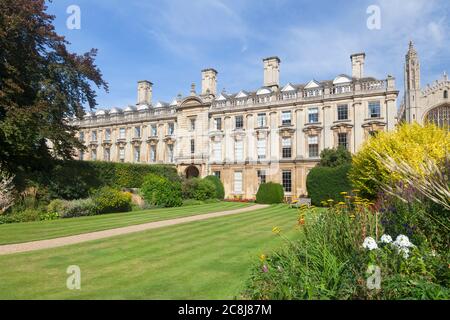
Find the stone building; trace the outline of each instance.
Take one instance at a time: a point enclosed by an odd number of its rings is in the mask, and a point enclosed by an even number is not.
[[[423,88],[420,83],[420,63],[418,54],[412,42],[410,42],[409,49],[405,57],[405,64],[404,68],[405,76],[405,90],[404,97],[399,110],[399,120],[411,123],[416,122],[423,124],[429,122],[434,123],[441,127],[450,128],[450,101],[449,97],[450,87],[450,82],[445,71],[442,78]]]
[[[84,118],[73,122],[80,127],[79,137],[87,147],[87,151],[78,153],[79,159],[143,163],[170,163],[175,165],[180,174],[190,177],[212,175],[218,175],[224,183],[226,198],[254,199],[260,182],[271,181],[282,183],[287,197],[295,197],[306,194],[306,177],[310,169],[316,165],[321,151],[325,148],[334,148],[340,145],[355,153],[366,138],[382,130],[392,130],[396,123],[398,93],[393,76],[382,79],[364,76],[365,53],[351,55],[351,76],[341,74],[330,80],[318,81],[313,79],[303,84],[280,84],[280,58],[272,57],[263,60],[263,86],[253,91],[242,90],[232,94],[217,91],[217,71],[213,69],[202,70],[201,92],[197,93],[193,84],[189,96],[178,96],[170,103],[152,102],[152,83],[148,81],[138,81],[138,95],[137,104],[123,109],[116,108],[87,113]]]

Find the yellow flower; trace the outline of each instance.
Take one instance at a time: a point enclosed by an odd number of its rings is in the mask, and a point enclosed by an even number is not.
[[[278,227],[273,227],[272,232],[276,234],[279,234],[281,231],[282,230]]]
[[[345,192],[341,192],[340,194],[343,195],[347,195],[349,193]]]
[[[340,202],[337,204],[341,205],[345,205],[345,202]]]
[[[328,199],[327,202],[334,202],[334,200],[332,199]]]
[[[351,196],[347,196],[349,195],[345,196],[346,199],[351,199]]]
[[[266,255],[262,254],[261,254],[259,258],[261,262],[265,261],[266,259]]]
[[[361,190],[355,189],[351,191],[354,193],[359,193],[360,191]]]

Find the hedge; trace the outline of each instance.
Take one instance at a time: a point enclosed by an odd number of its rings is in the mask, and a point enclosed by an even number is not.
[[[311,199],[312,205],[320,206],[322,201],[326,201],[331,198],[335,201],[343,201],[343,196],[339,193],[344,192],[348,192],[352,190],[351,184],[348,178],[348,174],[352,165],[343,165],[336,167],[322,167],[318,166],[312,169],[308,175],[306,183],[307,187],[308,195]]]
[[[204,178],[204,180],[207,180],[213,182],[215,186],[216,192],[216,199],[223,200],[225,196],[224,187],[221,181],[218,177],[214,175],[211,175]]]
[[[277,183],[269,182],[267,183],[263,183],[260,185],[256,195],[256,202],[262,204],[269,204],[282,203],[284,198],[284,191],[282,185]]]
[[[166,178],[165,177],[150,173],[144,179],[141,189],[141,193],[143,197],[148,204],[163,207],[177,207],[183,204],[181,184],[177,181],[173,181]]]
[[[50,199],[60,198],[70,200],[74,199],[87,198],[91,192],[105,186],[115,188],[140,188],[146,175],[150,173],[165,177],[171,181],[180,181],[175,166],[169,165],[155,165],[105,162],[97,161],[79,161],[71,160],[69,161],[56,161],[52,168],[45,172],[37,172],[27,175],[28,184],[34,184],[41,188],[46,188]]]

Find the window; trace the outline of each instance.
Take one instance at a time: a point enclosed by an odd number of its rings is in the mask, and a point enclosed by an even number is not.
[[[260,127],[266,127],[266,115],[265,113],[261,113],[257,115],[257,126]]]
[[[308,141],[309,157],[317,157],[319,156],[319,152],[318,137],[317,135],[313,135],[315,136],[310,136],[308,137]]]
[[[221,171],[214,171],[214,175],[218,178],[220,179],[221,177]]]
[[[106,129],[105,132],[105,140],[107,141],[111,140],[111,129]]]
[[[139,161],[140,163],[140,157],[141,159],[140,152],[140,147],[134,147],[134,162],[138,163]]]
[[[257,170],[258,183],[260,184],[265,183],[266,183],[266,171],[264,170]]]
[[[84,132],[80,132],[79,135],[79,140],[82,142],[84,142],[85,138]]]
[[[190,119],[190,130],[193,131],[195,130],[196,124],[196,119]]]
[[[369,102],[369,117],[372,118],[378,118],[381,116],[380,103],[381,102]]]
[[[282,158],[291,158],[292,156],[292,142],[291,138],[283,138],[282,141]]]
[[[97,161],[97,151],[96,149],[92,149],[91,152],[91,160],[95,161],[96,159]]]
[[[190,144],[191,154],[194,154],[195,152],[195,140],[193,139],[192,138]]]
[[[222,153],[221,142],[214,142],[213,145],[213,161],[216,162],[220,162],[222,159]]]
[[[156,137],[157,135],[157,128],[156,124],[152,124],[151,127],[151,136]]]
[[[289,193],[292,192],[292,174],[290,170],[283,170],[282,173],[282,183],[284,190],[284,191]]]
[[[174,123],[169,123],[168,126],[168,135],[173,135],[174,133]]]
[[[169,144],[167,148],[168,152],[168,161],[169,163],[173,163],[174,161],[174,148],[173,144]]]
[[[126,137],[126,129],[124,128],[120,128],[119,131],[119,138],[121,139],[125,139]]]
[[[257,156],[259,160],[264,159],[266,159],[266,139],[264,138],[262,139],[258,139],[257,142]]]
[[[136,138],[140,138],[141,136],[141,128],[139,127],[135,127],[134,130],[134,137]]]
[[[338,120],[347,120],[348,118],[348,105],[338,105],[337,109],[338,115]]]
[[[121,147],[119,150],[119,158],[120,162],[124,162],[125,160],[125,148]]]
[[[283,111],[282,114],[282,125],[291,125],[291,111]]]
[[[311,123],[315,123],[319,122],[319,119],[318,108],[312,108],[308,110],[308,122]]]
[[[234,173],[234,192],[237,194],[241,194],[242,192],[243,180],[243,176],[241,171],[238,171]]]
[[[91,141],[95,142],[96,140],[97,142],[97,131],[92,131],[91,136]]]
[[[446,89],[443,94],[443,98],[446,99],[448,99],[448,92]]]
[[[370,129],[369,134],[371,137],[376,137],[378,133],[379,132],[375,130],[371,130]]]
[[[214,121],[214,126],[216,130],[222,130],[222,119],[220,118],[215,118]]]
[[[240,141],[235,141],[235,160],[238,161],[243,161],[244,159],[243,145],[243,141],[242,140]]]
[[[236,116],[235,119],[235,128],[238,129],[242,129],[243,127],[243,116]]]
[[[79,153],[79,160],[82,161],[84,160],[84,151],[80,150]]]
[[[341,146],[347,149],[348,147],[348,134],[346,133],[338,133],[338,146]]]
[[[155,145],[151,145],[150,148],[150,162],[156,162],[156,147]]]
[[[110,161],[110,148],[105,148],[104,151],[104,161]]]

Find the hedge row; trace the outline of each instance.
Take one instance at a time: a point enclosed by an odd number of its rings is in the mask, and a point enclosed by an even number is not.
[[[260,185],[256,195],[256,202],[260,204],[271,204],[282,203],[284,199],[284,192],[283,187],[281,184],[270,182],[266,183],[263,183]]]
[[[348,175],[351,165],[342,165],[337,167],[322,167],[318,166],[312,169],[311,170],[307,177],[307,186],[308,194],[311,199],[313,205],[320,206],[322,201],[326,201],[331,198],[335,201],[342,201],[343,199],[341,192],[348,192],[352,190],[351,184],[348,178]]]
[[[27,176],[28,184],[34,184],[46,190],[50,199],[60,198],[68,200],[86,198],[92,191],[106,186],[116,188],[141,188],[144,177],[150,173],[164,177],[171,181],[179,181],[180,179],[174,166],[168,165],[154,165],[106,162],[94,161],[90,162],[86,161],[57,161],[51,169],[46,172],[37,172]]]

